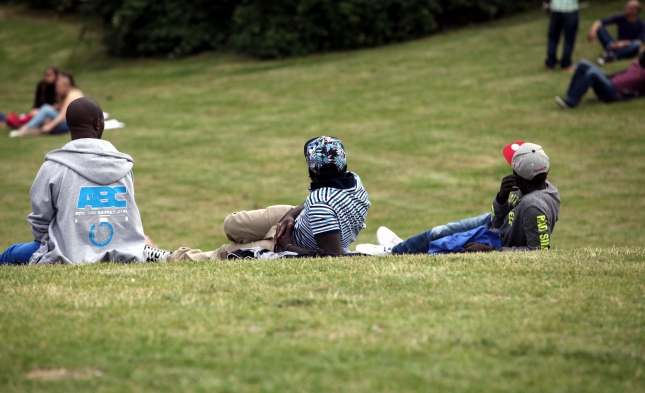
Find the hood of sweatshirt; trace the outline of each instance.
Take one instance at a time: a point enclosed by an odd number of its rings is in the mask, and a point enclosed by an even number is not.
[[[46,155],[45,160],[56,162],[69,168],[83,177],[95,183],[103,185],[109,185],[119,180],[128,174],[132,170],[133,164],[132,156],[119,152],[110,142],[98,139],[85,138],[72,141],[68,143],[60,149],[52,151]]]

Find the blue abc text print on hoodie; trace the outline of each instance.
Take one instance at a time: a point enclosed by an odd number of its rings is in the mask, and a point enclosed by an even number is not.
[[[135,262],[144,260],[145,238],[139,212],[135,202],[132,170],[133,160],[129,155],[121,153],[108,141],[96,139],[80,139],[67,143],[63,148],[48,153],[29,192],[33,211],[28,217],[35,241],[41,243],[40,248],[31,257],[29,264],[64,263],[90,263],[103,261]]]

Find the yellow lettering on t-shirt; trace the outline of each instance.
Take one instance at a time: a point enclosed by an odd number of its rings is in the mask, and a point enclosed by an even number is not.
[[[541,248],[542,250],[551,248],[550,247],[549,234],[547,233],[540,235],[540,242]]]
[[[511,211],[508,215],[508,223],[511,227],[513,225],[514,215],[514,211]]]
[[[539,215],[541,216],[537,216],[537,223],[538,231],[541,232],[545,232],[548,230],[548,226],[546,216],[544,215]]]
[[[515,194],[511,193],[509,196],[509,201],[515,206],[516,206],[518,201],[519,201],[519,196]]]

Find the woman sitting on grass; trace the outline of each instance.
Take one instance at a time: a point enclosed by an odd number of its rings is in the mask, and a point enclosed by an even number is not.
[[[41,107],[47,104],[56,108],[57,106],[56,81],[60,71],[54,67],[48,67],[45,71],[43,80],[39,82],[36,88],[34,102],[32,109],[28,114],[32,116],[36,116],[40,110]]]
[[[35,136],[45,134],[61,134],[69,131],[66,121],[66,113],[68,105],[77,98],[84,97],[83,92],[76,87],[72,74],[68,72],[61,72],[58,76],[56,83],[56,91],[58,95],[58,101],[60,105],[60,111],[48,104],[43,105],[35,116],[26,124],[19,129],[11,132],[9,137]]]

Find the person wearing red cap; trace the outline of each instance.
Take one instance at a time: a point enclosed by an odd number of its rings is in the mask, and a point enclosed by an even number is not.
[[[376,255],[401,254],[424,254],[429,252],[431,242],[449,236],[465,232],[484,226],[498,233],[502,240],[503,248],[498,248],[478,243],[468,243],[463,245],[462,252],[497,251],[516,251],[550,249],[552,232],[558,219],[560,201],[558,190],[547,179],[550,167],[548,157],[539,145],[519,141],[504,147],[503,154],[513,169],[513,174],[504,177],[501,183],[500,190],[493,201],[492,212],[436,227],[403,241],[394,232],[383,226],[377,232],[377,245],[359,244],[355,250],[365,254]]]

